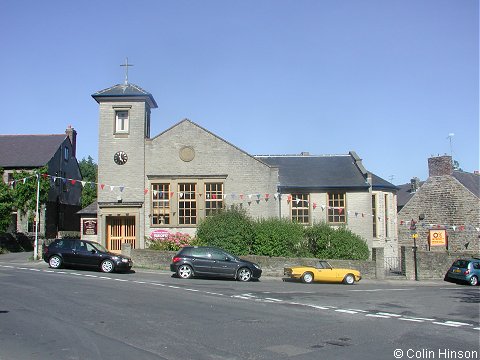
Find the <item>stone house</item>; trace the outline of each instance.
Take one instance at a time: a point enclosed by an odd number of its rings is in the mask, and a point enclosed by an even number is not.
[[[66,179],[82,180],[80,170],[76,157],[76,141],[77,133],[70,125],[63,134],[35,135],[0,135],[0,166],[4,171],[2,181],[14,185],[13,172],[22,170],[33,173],[37,169],[47,165],[48,170],[47,176],[52,180],[47,202],[39,211],[38,233],[48,238],[56,237],[59,231],[79,231],[78,218],[75,214],[81,208],[80,201],[82,190],[80,183],[73,184]],[[32,213],[24,216],[16,211],[12,211],[12,230],[24,233],[34,232],[35,230]],[[31,179],[27,181],[36,181]]]
[[[99,135],[97,221],[98,240],[114,251],[120,251],[122,243],[130,243],[133,248],[145,248],[145,238],[179,232],[194,235],[199,222],[220,208],[243,207],[253,218],[284,217],[309,225],[322,221],[338,226],[345,225],[365,239],[370,248],[391,240],[396,242],[396,188],[391,184],[371,174],[363,167],[361,159],[353,152],[344,155],[322,156],[311,156],[305,153],[292,156],[253,156],[188,119],[183,120],[156,136],[150,137],[151,110],[158,106],[151,94],[137,86],[126,82],[97,92],[91,96],[99,103]],[[384,227],[374,220],[373,212],[384,208],[387,203],[388,210],[382,210],[381,220],[387,213],[388,235],[384,236]],[[372,199],[376,205],[372,208]]]
[[[453,169],[451,156],[436,156],[428,159],[429,177],[424,183],[413,177],[411,184],[406,184],[399,187],[398,196],[399,246],[413,247],[413,234],[417,234],[416,244],[420,250],[435,251],[480,251],[479,241],[480,229],[480,175],[476,173],[469,173]]]

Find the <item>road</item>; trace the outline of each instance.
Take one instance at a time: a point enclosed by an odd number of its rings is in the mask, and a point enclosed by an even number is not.
[[[47,263],[4,261],[0,254],[0,360],[57,359],[386,359],[446,359],[461,355],[465,358],[480,358],[479,340],[480,330],[480,288],[438,282],[386,281],[363,281],[354,286],[284,282],[279,279],[264,278],[257,282],[242,283],[236,281],[213,279],[177,279],[167,272],[139,270],[125,274],[108,274],[80,269],[49,270]]]

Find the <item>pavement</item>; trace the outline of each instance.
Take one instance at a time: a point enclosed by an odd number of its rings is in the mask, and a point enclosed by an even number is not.
[[[393,285],[400,286],[447,286],[452,284],[446,282],[442,279],[434,280],[423,280],[419,281],[411,280],[407,280],[404,278],[388,278],[380,280],[374,279],[367,279],[363,278],[360,283],[363,284]],[[33,260],[33,251],[31,252],[16,252],[0,254],[0,263],[7,263],[21,266],[36,267],[43,267],[47,268],[48,264],[43,259]],[[170,271],[134,267],[135,272],[140,273],[170,273]],[[283,277],[267,276],[262,276],[262,279],[282,281]]]

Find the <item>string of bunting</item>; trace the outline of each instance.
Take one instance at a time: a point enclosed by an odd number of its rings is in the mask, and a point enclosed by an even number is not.
[[[145,196],[149,191],[148,189],[143,189],[127,187],[120,185],[110,185],[88,181],[60,177],[47,174],[40,174],[45,179],[50,178],[51,182],[56,183],[58,179],[65,184],[69,182],[72,186],[78,183],[84,187],[88,185],[94,187],[98,186],[100,190],[110,189],[111,192],[117,189],[122,193],[125,189],[142,190]],[[266,202],[272,198],[272,194],[267,194],[253,193],[249,194],[241,193],[231,193],[229,194],[208,194],[205,196],[209,199],[216,200],[221,198],[225,199],[230,196],[233,201],[238,199],[242,202],[247,200],[249,205],[254,201],[258,204],[262,199]],[[337,210],[338,215],[342,215],[345,210],[343,207],[335,207],[323,205],[318,206],[317,203],[295,197],[290,194],[273,193],[273,197],[275,201],[282,195],[286,195],[288,204],[293,201],[298,205],[302,201],[308,206],[312,205],[313,210],[319,208],[323,211],[328,210]],[[427,228],[440,228],[451,229],[455,231],[475,230],[480,233],[480,227],[466,224],[462,225],[438,224],[431,224],[423,223],[418,225]],[[347,210],[346,214],[350,216],[360,217],[374,217],[374,214],[351,210]],[[13,187],[16,183],[21,182],[25,184],[28,179],[37,178],[38,174],[20,179],[9,181],[8,185]],[[403,226],[410,227],[411,221],[400,220],[398,225]],[[162,197],[165,192],[157,190],[151,191],[154,196],[161,195]],[[190,194],[190,192],[177,192],[180,198]],[[377,219],[380,223],[385,220],[388,221],[388,217],[385,219],[377,215]],[[175,195],[174,191],[169,192],[170,199]],[[197,195],[201,196],[204,195],[200,193]],[[396,218],[393,223],[397,223]]]

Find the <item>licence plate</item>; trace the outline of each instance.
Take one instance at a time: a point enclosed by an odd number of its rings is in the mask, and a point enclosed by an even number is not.
[[[459,273],[462,271],[459,269],[454,269],[453,272],[455,273]]]

